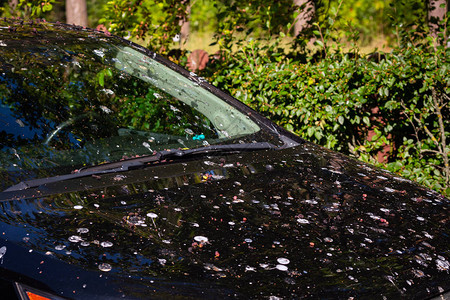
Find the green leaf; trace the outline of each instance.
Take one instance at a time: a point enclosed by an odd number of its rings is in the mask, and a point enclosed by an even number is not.
[[[321,139],[323,136],[322,132],[320,130],[316,130],[318,131],[315,131],[314,135],[317,140],[321,140]]]
[[[53,7],[52,4],[49,3],[43,6],[43,10],[44,12],[47,11],[51,11]]]
[[[323,42],[319,40],[316,40],[314,43],[314,44],[319,46],[322,47],[324,46]]]
[[[368,126],[370,126],[370,119],[366,116],[363,117],[363,122]]]
[[[99,72],[98,77],[98,79],[99,85],[103,87],[104,85],[104,76],[105,74],[103,71]]]

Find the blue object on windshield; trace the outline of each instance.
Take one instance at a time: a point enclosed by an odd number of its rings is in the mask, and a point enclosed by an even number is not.
[[[205,135],[201,134],[199,135],[197,135],[193,136],[193,140],[204,140],[205,139]]]

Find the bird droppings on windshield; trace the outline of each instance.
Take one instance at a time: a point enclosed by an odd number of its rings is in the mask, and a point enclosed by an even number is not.
[[[64,245],[56,245],[55,248],[55,250],[62,250],[67,247]]]
[[[195,235],[194,240],[197,242],[201,243],[203,245],[209,243],[209,239],[207,237],[203,236],[196,236]]]
[[[70,242],[75,243],[81,242],[83,240],[80,236],[72,235],[74,236],[70,236],[68,239]]]
[[[105,242],[101,242],[100,245],[105,248],[108,248],[113,246],[113,243],[108,241],[103,241]]]
[[[147,216],[153,219],[158,217],[158,215],[154,213],[147,213]]]
[[[275,266],[276,269],[282,271],[288,271],[288,267],[285,265],[279,264]]]
[[[309,224],[310,223],[307,219],[299,218],[297,220],[298,223],[303,224]]]
[[[7,249],[7,247],[6,246],[2,246],[0,249],[0,260],[2,265],[3,263],[3,259],[6,253]]]
[[[108,272],[112,270],[112,266],[110,264],[106,263],[102,263],[98,265],[99,270],[103,271],[104,272]]]
[[[89,232],[89,229],[87,228],[78,228],[77,231],[77,233],[84,234]]]
[[[436,259],[436,265],[438,269],[438,270],[443,271],[449,271],[450,267],[450,264],[448,260],[447,260],[442,256],[438,256],[438,259]]]
[[[290,260],[286,258],[278,258],[277,261],[279,264],[286,265],[290,263]]]

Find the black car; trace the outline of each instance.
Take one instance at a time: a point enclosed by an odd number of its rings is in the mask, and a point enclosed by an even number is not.
[[[73,26],[35,21],[1,20],[0,27],[0,284],[2,298],[15,297],[22,299],[107,299],[188,298],[297,299],[301,298],[384,299],[445,297],[450,288],[450,228],[449,200],[408,180],[308,142],[284,130],[199,77],[154,53],[131,42],[105,33]]]

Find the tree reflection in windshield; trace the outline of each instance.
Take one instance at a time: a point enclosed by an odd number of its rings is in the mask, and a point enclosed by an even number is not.
[[[120,50],[96,38],[88,42],[78,37],[61,41],[51,32],[45,40],[10,41],[7,49],[2,49],[0,83],[0,113],[2,125],[0,129],[0,171],[10,173],[3,181],[6,187],[26,178],[46,177],[69,172],[77,168],[139,155],[150,154],[163,148],[194,147],[215,143],[219,137],[219,133],[209,119],[186,102],[180,101],[163,89],[152,84],[151,80],[139,80],[134,69],[124,61],[129,57],[117,54]]]

